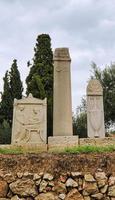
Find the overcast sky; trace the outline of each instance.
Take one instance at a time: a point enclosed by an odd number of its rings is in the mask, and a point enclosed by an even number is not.
[[[71,66],[72,82],[72,93],[73,111],[80,104],[81,98],[85,93],[86,89],[87,81],[91,73],[91,62],[94,61],[98,66],[102,67],[115,61],[115,0],[45,0],[0,0],[0,90],[2,90],[3,83],[2,79],[6,71],[10,68],[13,59],[17,59],[19,68],[23,82],[25,81],[25,78],[29,72],[27,66],[27,61],[32,59],[34,53],[33,49],[36,41],[37,35],[44,33],[48,33],[52,40],[52,46],[53,50],[57,47],[69,47],[72,60]]]

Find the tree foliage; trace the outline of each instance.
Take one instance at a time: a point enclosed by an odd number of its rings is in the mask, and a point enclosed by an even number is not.
[[[41,99],[45,98],[45,92],[43,84],[39,76],[40,75],[34,74],[31,81],[30,82],[29,86],[29,90],[32,94],[32,91],[34,91],[34,97],[39,98],[43,98]]]
[[[22,97],[22,93],[23,89],[22,83],[20,78],[20,74],[18,70],[17,61],[18,60],[13,60],[13,64],[12,64],[10,72],[7,71],[5,74],[5,77],[3,79],[4,83],[3,92],[1,96],[1,103],[0,112],[1,110],[0,116],[0,120],[2,124],[5,119],[10,125],[10,126],[12,125],[13,111],[13,106],[14,98],[19,99],[23,98]]]
[[[5,121],[4,119],[2,124],[0,124],[0,144],[10,144],[11,142],[11,128],[9,124],[6,120]]]
[[[5,120],[10,124],[11,124],[12,114],[12,104],[11,91],[9,77],[8,71],[7,70],[3,79],[4,83],[3,89],[3,93],[1,95],[1,100],[0,115],[0,121],[2,124],[4,119]]]
[[[42,34],[37,37],[36,44],[34,50],[34,54],[33,63],[30,69],[29,75],[28,75],[26,79],[27,87],[27,94],[32,93],[34,97],[44,99],[42,98],[47,97],[48,109],[47,120],[48,134],[49,136],[52,132],[53,110],[53,55],[51,47],[51,40],[49,35],[47,34]],[[30,66],[30,62],[28,62],[28,66]]]
[[[14,100],[14,98],[19,99],[23,98],[22,97],[23,88],[21,80],[20,75],[17,64],[17,60],[15,59],[14,58],[13,63],[11,67],[11,69],[9,73],[10,79],[10,85],[11,91],[12,103]]]
[[[73,117],[73,129],[74,135],[79,135],[80,138],[86,138],[87,136],[87,120],[86,101],[85,97],[83,97],[81,103],[81,105],[77,107],[76,113]]]

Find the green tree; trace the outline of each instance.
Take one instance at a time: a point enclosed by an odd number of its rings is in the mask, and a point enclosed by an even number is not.
[[[12,100],[13,103],[14,99],[14,98],[19,99],[23,98],[22,97],[23,88],[20,76],[20,72],[19,72],[17,64],[17,60],[15,58],[13,61],[9,75],[10,75],[10,85]]]
[[[11,112],[12,108],[12,100],[11,93],[10,84],[8,71],[6,71],[5,76],[3,79],[4,83],[3,89],[3,93],[1,95],[1,100],[0,115],[0,121],[2,124],[5,119],[11,126],[12,114],[12,110]]]
[[[15,98],[17,99],[21,99],[22,97],[23,88],[20,76],[20,72],[19,72],[17,64],[17,60],[15,59],[14,58],[9,74],[10,79],[10,83],[11,99],[12,99],[11,106],[11,121],[12,123],[13,115],[13,103]]]
[[[42,83],[40,78],[39,75],[34,74],[31,81],[29,85],[29,89],[31,92],[34,91],[34,97],[39,98],[45,98],[45,92],[44,88],[43,83]]]
[[[13,106],[14,98],[19,99],[23,98],[22,97],[22,93],[23,89],[22,83],[20,78],[20,74],[18,70],[17,61],[18,60],[13,60],[13,64],[12,64],[10,72],[7,71],[4,78],[3,77],[4,85],[3,92],[1,96],[2,101],[1,102],[1,112],[0,119],[1,117],[1,121],[2,123],[4,119],[5,120],[10,124],[10,126],[12,125],[13,111]]]
[[[73,131],[74,135],[79,135],[80,138],[86,138],[87,136],[87,116],[86,105],[86,101],[85,97],[83,97],[81,103],[81,105],[77,107],[77,109],[76,113],[73,117]]]
[[[5,121],[4,119],[2,124],[0,124],[0,144],[10,144],[11,142],[11,128],[9,124],[6,120]]]
[[[111,64],[110,66],[107,66],[103,69],[105,70],[102,70],[98,67],[97,66],[95,63],[92,63],[92,69],[93,69],[91,78],[95,78],[99,80],[102,85],[103,89],[103,93],[104,107],[104,111],[105,123],[106,127],[109,127],[110,125],[115,123],[115,64]]]
[[[28,75],[26,79],[27,87],[27,94],[32,93],[34,97],[44,99],[42,98],[47,97],[48,110],[47,111],[47,125],[48,135],[51,135],[52,133],[53,109],[53,55],[51,47],[51,40],[49,35],[47,34],[42,34],[37,37],[36,44],[34,50],[34,54],[33,63],[30,69],[29,75]],[[30,62],[28,62],[28,66],[30,66]]]

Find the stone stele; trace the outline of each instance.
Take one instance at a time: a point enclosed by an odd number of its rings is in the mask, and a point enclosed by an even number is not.
[[[87,88],[87,119],[88,137],[91,138],[96,138],[94,137],[104,138],[105,136],[104,118],[103,100],[103,90],[101,85],[99,81],[95,79],[93,79],[89,81]]]
[[[14,102],[13,120],[12,139],[12,144],[46,144],[47,134],[46,135],[47,129],[46,117],[47,107],[47,103],[46,98],[43,100],[42,100],[35,98],[30,94],[29,95],[27,98],[24,97],[20,100],[15,99]]]
[[[72,113],[71,94],[71,80],[70,65],[71,59],[69,53],[69,49],[67,48],[56,48],[54,54],[53,61],[54,59],[54,93],[53,112],[53,136],[71,136],[73,135],[72,126]]]

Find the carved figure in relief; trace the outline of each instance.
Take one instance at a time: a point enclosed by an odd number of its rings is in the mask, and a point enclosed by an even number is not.
[[[17,115],[16,120],[19,128],[16,130],[18,130],[16,135],[16,139],[18,143],[18,140],[28,142],[30,140],[31,134],[36,132],[40,136],[41,140],[43,140],[41,136],[42,135],[42,131],[43,115],[42,108],[40,109],[34,108],[32,109],[26,108],[23,106],[18,106],[17,111]],[[26,109],[26,112],[24,112],[24,109]]]
[[[105,137],[104,119],[103,100],[103,90],[101,85],[99,81],[95,79],[91,80],[90,80],[88,85],[87,88],[87,117],[88,133],[88,137]]]
[[[103,111],[101,109],[101,99],[100,97],[96,97],[92,96],[94,97],[91,96],[89,99],[89,117],[90,123],[95,132],[95,137],[99,137],[99,131],[101,127],[102,123],[103,115],[102,117]]]
[[[14,110],[13,129],[13,133],[12,142],[19,143],[21,142],[26,143],[32,143],[30,142],[39,143],[46,143],[46,104],[45,102],[46,100],[39,100],[30,96],[26,98],[21,100],[16,100],[15,105],[14,103],[15,108]],[[40,103],[38,102],[40,101]]]

